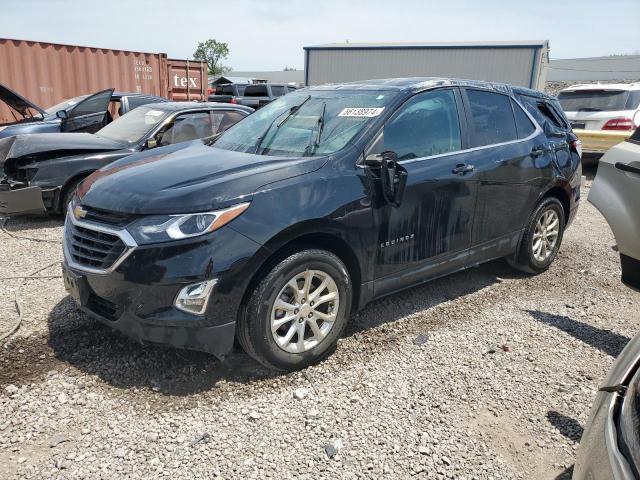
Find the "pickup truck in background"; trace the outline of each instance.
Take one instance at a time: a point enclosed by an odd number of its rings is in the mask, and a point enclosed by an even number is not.
[[[245,89],[248,85],[246,84],[238,84],[230,83],[228,84],[212,85],[213,92],[208,97],[208,102],[227,103],[237,104],[239,98],[243,96]]]
[[[247,85],[244,91],[244,95],[237,99],[237,103],[246,106],[256,109],[261,108],[277,98],[296,90],[296,88],[292,86],[283,84],[273,84],[266,83],[260,84]]]

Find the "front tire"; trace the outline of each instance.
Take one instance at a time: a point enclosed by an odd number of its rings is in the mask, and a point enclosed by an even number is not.
[[[279,262],[257,285],[241,315],[238,324],[238,339],[243,348],[250,356],[271,369],[287,371],[297,370],[322,361],[332,352],[347,322],[351,307],[353,291],[349,275],[343,262],[335,255],[327,251],[312,249],[296,253]]]
[[[556,197],[547,197],[540,203],[531,216],[525,230],[519,249],[514,258],[508,260],[511,266],[527,273],[537,274],[546,271],[555,259],[562,241],[566,222],[563,206]]]

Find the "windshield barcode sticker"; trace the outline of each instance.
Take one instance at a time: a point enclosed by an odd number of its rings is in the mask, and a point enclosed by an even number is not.
[[[351,108],[345,108],[339,113],[338,117],[364,117],[368,118],[380,116],[385,107],[375,108],[349,107]]]

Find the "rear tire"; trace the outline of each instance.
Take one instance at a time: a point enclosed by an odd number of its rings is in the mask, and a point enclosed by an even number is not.
[[[525,229],[518,252],[514,257],[508,259],[509,264],[513,267],[527,273],[538,274],[547,270],[556,257],[562,241],[565,227],[565,218],[564,209],[560,201],[555,197],[546,197],[536,208],[530,218]]]
[[[351,308],[352,296],[352,286],[346,267],[336,255],[324,250],[310,249],[293,254],[280,262],[258,283],[240,316],[237,329],[239,341],[245,351],[256,360],[271,369],[285,371],[298,370],[322,361],[335,349],[336,344],[346,325]]]

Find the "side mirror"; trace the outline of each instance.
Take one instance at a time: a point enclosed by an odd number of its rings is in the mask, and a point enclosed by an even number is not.
[[[380,169],[379,173],[381,182],[382,193],[385,200],[394,207],[398,207],[401,204],[405,188],[408,174],[405,168],[398,163],[398,157],[396,153],[391,151],[387,151],[380,154],[375,154],[367,156],[364,161],[365,166],[375,169]]]
[[[152,137],[152,138],[147,139],[145,143],[145,147],[146,149],[150,149],[155,148],[158,144],[157,139],[156,139]]]
[[[381,154],[372,154],[367,156],[364,160],[364,165],[370,167],[375,168],[379,168],[382,166],[383,162],[383,155]]]
[[[56,117],[60,118],[60,119],[64,120],[68,118],[68,112],[65,110],[60,110],[56,112]]]

